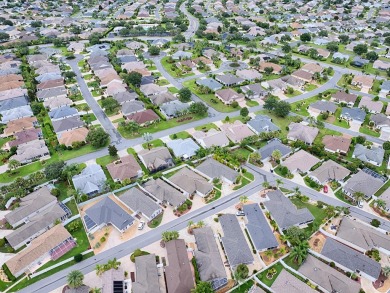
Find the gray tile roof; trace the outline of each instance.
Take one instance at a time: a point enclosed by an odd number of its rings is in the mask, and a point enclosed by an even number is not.
[[[197,170],[211,178],[221,178],[223,177],[232,182],[236,180],[239,175],[239,173],[238,172],[219,162],[212,158],[208,158],[203,162],[196,168]]]
[[[227,277],[225,269],[217,243],[213,231],[210,227],[205,227],[201,228],[195,229],[193,231],[195,238],[197,249],[195,252],[195,257],[201,281],[205,281],[212,282],[213,288],[216,289],[222,286],[227,283]]]
[[[337,106],[337,105],[332,102],[326,101],[317,101],[313,103],[308,107],[316,109],[322,112],[327,112],[334,113],[338,107]]]
[[[141,111],[145,109],[144,103],[141,101],[135,100],[131,100],[133,101],[127,101],[122,104],[122,106],[121,110],[123,115],[129,115],[129,114]]]
[[[78,114],[78,112],[76,108],[73,108],[68,106],[64,106],[51,111],[48,113],[50,118],[53,120],[56,120],[65,118],[70,116],[74,116]]]
[[[230,266],[234,267],[240,264],[245,264],[252,263],[254,260],[252,253],[249,247],[246,239],[242,231],[239,223],[236,216],[232,214],[226,214],[219,217],[219,221],[222,227],[224,236],[222,237],[222,241],[225,252],[230,265]]]
[[[140,212],[150,219],[152,218],[152,215],[162,208],[147,195],[142,191],[135,187],[130,189],[120,196],[119,199],[124,203],[134,212]]]
[[[121,231],[125,230],[129,226],[133,224],[134,218],[129,214],[109,197],[105,197],[105,198],[86,210],[85,212],[88,217],[99,226],[103,224],[111,224]]]
[[[206,195],[213,190],[213,184],[209,183],[206,179],[197,173],[190,169],[185,166],[172,176],[169,179],[171,182],[189,194],[193,194],[197,192],[202,193],[200,194]]]
[[[174,207],[176,207],[182,204],[186,199],[186,197],[179,191],[170,185],[166,182],[159,178],[157,179],[152,179],[146,182],[143,186],[143,188],[153,196],[162,202],[166,202],[170,204]]]
[[[73,177],[72,179],[75,189],[85,194],[89,194],[94,193],[101,191],[107,179],[100,165],[94,164],[86,167],[80,174]]]
[[[205,79],[197,79],[196,82],[199,85],[205,86],[206,87],[213,91],[216,91],[222,89],[223,85],[211,78],[207,78]]]
[[[0,112],[5,111],[19,107],[24,106],[28,104],[27,100],[25,96],[19,96],[21,97],[16,97],[11,99],[3,100],[5,101],[0,101]]]
[[[350,119],[361,122],[365,122],[364,121],[366,115],[366,112],[362,109],[354,107],[354,108],[343,107],[340,116],[347,118],[345,119]]]
[[[81,127],[84,125],[84,122],[80,120],[80,117],[78,116],[75,116],[55,121],[52,121],[53,128],[56,133],[60,133],[64,131]]]
[[[327,181],[332,180],[340,181],[342,180],[350,174],[350,171],[346,168],[335,162],[331,160],[329,160],[325,162],[319,167],[309,174],[309,176],[312,176],[318,179],[320,183],[323,183]]]
[[[375,279],[378,279],[381,271],[381,264],[365,255],[360,253],[353,249],[331,238],[327,238],[325,243],[322,249],[321,254],[339,264],[353,271],[361,271]]]
[[[290,273],[284,269],[283,269],[277,277],[271,287],[273,291],[273,292],[282,293],[317,293],[317,291],[313,289]]]
[[[329,292],[352,293],[359,293],[360,289],[360,283],[352,280],[342,273],[333,268],[332,268],[322,261],[313,256],[309,254],[304,263],[300,267],[297,271]]]
[[[229,73],[226,74],[218,75],[216,76],[216,80],[222,83],[222,84],[229,85],[234,85],[242,83],[245,80],[241,78]]]
[[[352,176],[347,182],[343,189],[347,192],[353,195],[356,192],[360,192],[364,193],[366,197],[370,197],[384,184],[381,180],[370,175],[361,170],[356,174]]]
[[[244,212],[248,222],[246,225],[246,227],[249,233],[253,243],[256,249],[260,251],[276,247],[279,245],[274,234],[273,234],[272,230],[265,217],[260,207],[257,203],[252,204],[248,204],[244,205]]]
[[[257,115],[247,123],[251,128],[255,130],[256,133],[259,134],[265,132],[271,132],[280,130],[280,128],[275,125],[268,116],[262,115]]]
[[[280,228],[280,229],[284,230],[290,227],[301,224],[313,221],[314,217],[307,208],[297,209],[295,205],[279,190],[267,192],[267,195],[270,200],[264,203],[267,209],[271,214],[272,217],[276,222]]]
[[[175,117],[180,116],[187,108],[188,110],[189,105],[188,103],[184,103],[178,100],[174,100],[169,102],[161,104],[160,107],[161,111],[167,115],[169,117]]]
[[[157,267],[156,262],[156,258],[155,254],[146,255],[135,257],[136,278],[136,282],[132,283],[132,292],[137,293],[159,293],[161,292],[159,283],[159,279]]]
[[[368,148],[360,144],[356,144],[353,154],[353,157],[357,158],[362,161],[370,163],[374,162],[378,165],[381,165],[383,161],[385,152],[383,148],[377,147],[371,147],[371,149]]]
[[[195,155],[197,150],[201,149],[200,148],[191,138],[187,138],[185,139],[177,139],[167,142],[166,144],[173,152],[176,157],[181,157],[186,156],[184,157],[189,158]]]
[[[373,248],[383,248],[390,251],[390,238],[387,234],[382,233],[371,227],[346,217],[344,217],[340,224],[336,235],[341,238],[353,244],[366,250],[369,250]]]
[[[291,153],[292,149],[288,146],[284,145],[279,139],[273,139],[269,141],[268,142],[265,146],[264,146],[257,151],[260,153],[262,159],[266,159],[271,157],[273,151],[277,149],[278,150],[281,152],[282,156],[282,157],[286,156]]]

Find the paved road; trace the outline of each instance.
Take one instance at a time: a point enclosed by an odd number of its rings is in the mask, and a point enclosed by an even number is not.
[[[187,2],[183,2],[181,6],[180,5],[180,10],[186,15],[189,21],[189,25],[187,31],[183,33],[183,34],[187,41],[191,40],[195,34],[195,33],[198,29],[199,25],[199,20],[187,11],[186,6]]]
[[[112,143],[120,143],[122,139],[121,135],[119,133],[113,125],[90,92],[86,83],[78,66],[78,62],[83,59],[83,55],[77,55],[75,59],[69,60],[64,61],[71,67],[73,71],[76,75],[76,79],[80,89],[81,93],[93,112],[96,117],[99,121],[102,126],[109,135]]]
[[[107,250],[78,264],[54,274],[49,277],[39,281],[20,291],[22,293],[46,293],[65,285],[67,274],[72,270],[80,270],[84,275],[95,270],[96,264],[103,264],[115,257],[118,259],[132,253],[135,249],[144,247],[160,240],[162,232],[175,230],[176,231],[186,228],[189,221],[197,222],[213,215],[237,203],[240,196],[245,194],[250,195],[255,193],[262,189],[262,184],[265,179],[261,174],[255,174],[255,180],[251,183],[239,190],[229,195],[219,199],[205,206],[184,215],[168,223],[158,227],[153,230],[131,239],[113,248]]]

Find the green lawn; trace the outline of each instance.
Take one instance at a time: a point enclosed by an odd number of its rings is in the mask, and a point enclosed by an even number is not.
[[[181,125],[196,121],[205,118],[204,116],[200,116],[191,114],[187,114],[177,118],[172,119],[165,121],[161,121],[141,128],[137,134],[128,132],[121,127],[118,128],[118,130],[123,137],[126,138],[133,138],[142,136],[145,133],[154,133]]]
[[[90,124],[94,121],[98,120],[97,119],[96,116],[92,113],[87,114],[81,115],[81,118],[85,123]]]
[[[234,187],[233,190],[237,190],[243,187],[251,182],[250,180],[249,180],[245,177],[241,176],[241,179],[240,184]],[[246,175],[249,173],[244,174]]]
[[[252,100],[247,100],[246,103],[247,107],[254,107],[259,105],[260,104],[256,101]]]
[[[342,190],[343,189],[339,189],[335,194],[336,197],[340,200],[346,203],[353,205],[355,205],[349,197],[345,196],[345,195]]]
[[[306,84],[305,87],[304,86],[306,92],[309,92],[314,90],[318,87],[316,85],[312,84]]]
[[[390,180],[388,180],[375,194],[375,196],[379,196],[383,194],[385,190],[386,191],[389,187],[390,189]]]
[[[360,127],[359,132],[361,133],[375,137],[379,137],[380,135],[380,133],[375,131],[371,129],[366,125],[364,125]]]
[[[295,260],[289,256],[288,256],[283,259],[283,260],[286,265],[296,270],[298,270],[300,266],[297,262],[293,261]]]
[[[161,224],[163,217],[163,213],[162,213],[156,217],[151,221],[148,223],[148,227],[152,228],[156,228],[157,227]]]
[[[317,96],[312,96],[314,97],[311,97],[302,101],[295,102],[291,104],[291,107],[293,112],[303,116],[310,116],[308,111],[307,109],[309,106],[311,104],[318,101],[319,100]]]
[[[207,94],[203,94],[198,91],[198,88],[196,84],[195,85],[195,80],[188,80],[183,83],[183,86],[187,87],[195,94],[211,107],[215,109],[220,112],[226,112],[224,113],[232,112],[236,111],[240,109],[239,107],[235,108],[226,105],[219,100],[213,93]]]
[[[162,65],[169,74],[174,77],[179,77],[181,78],[194,75],[195,74],[191,72],[186,74],[181,74],[181,70],[176,67],[175,63],[168,63],[169,58],[170,57],[166,56],[161,59],[161,63]],[[176,70],[173,70],[174,69]]]
[[[100,165],[104,167],[109,164],[116,160],[118,160],[119,157],[118,156],[114,157],[110,156],[111,155],[107,155],[96,159],[96,163],[99,165]]]
[[[87,81],[88,81],[94,77],[94,75],[92,74],[87,74],[83,76],[84,80]]]
[[[315,139],[314,143],[321,143],[323,139],[324,136],[327,135],[340,136],[343,134],[337,131],[325,128],[321,128],[323,129],[320,129],[319,133]]]
[[[72,216],[74,216],[78,214],[79,214],[79,212],[77,206],[77,205],[74,199],[71,200],[66,203],[66,206],[71,210],[72,214]]]
[[[232,151],[233,154],[238,155],[243,157],[248,158],[249,156],[252,152],[249,150],[245,148],[240,148],[242,147],[238,148],[237,148]]]
[[[296,198],[292,198],[291,200],[292,202],[298,209],[307,208],[311,213],[314,217],[315,219],[313,223],[320,225],[325,218],[327,218],[325,211],[325,209],[321,209],[316,206],[309,203],[305,203],[300,200]]]
[[[207,131],[211,129],[215,129],[218,130],[218,127],[213,123],[209,123],[207,124],[195,127],[195,130],[200,131]]]
[[[173,93],[171,94],[175,94],[179,93],[179,90],[177,88],[173,87],[168,87],[169,92]]]
[[[282,264],[278,262],[267,270],[258,274],[257,276],[260,281],[269,287],[271,287],[274,282],[279,274],[284,269]],[[276,270],[276,274],[270,279],[267,278],[267,273],[269,269],[270,269],[273,268]]]
[[[297,96],[302,94],[300,91],[296,90],[294,90],[293,93],[289,94],[291,93],[286,93],[285,96],[289,97],[289,98]]]
[[[172,139],[185,139],[191,137],[188,133],[189,132],[183,131],[175,134],[171,134],[170,137]]]
[[[230,292],[233,293],[247,293],[252,286],[253,286],[254,282],[253,280],[248,280],[248,281],[238,287],[232,291]]]
[[[288,130],[285,128],[292,122],[296,121],[294,116],[288,116],[284,118],[279,117],[273,114],[273,113],[266,110],[262,110],[255,113],[269,116],[272,120],[273,123],[275,124],[280,128],[281,132],[281,138],[286,138],[287,136]]]
[[[335,113],[335,122],[334,120],[333,124],[340,127],[347,128],[347,129],[350,128],[349,124],[346,120],[342,119],[340,119],[341,112],[342,110],[341,108],[337,108],[337,109]]]
[[[148,149],[149,147],[152,148],[165,146],[164,142],[160,139],[156,139],[152,141],[151,141],[148,143],[146,143],[142,144],[142,145],[144,149]]]

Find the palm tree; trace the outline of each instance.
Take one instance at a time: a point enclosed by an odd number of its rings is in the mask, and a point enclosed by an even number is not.
[[[68,286],[71,288],[77,288],[83,285],[84,276],[80,271],[76,270],[73,270],[68,274],[67,278]]]
[[[385,201],[381,199],[376,199],[378,200],[374,200],[376,201],[374,202],[377,208],[382,209],[386,208],[386,203]]]
[[[362,200],[365,196],[364,193],[360,192],[356,192],[353,194],[356,202],[358,202]]]
[[[200,220],[202,221],[198,221],[196,225],[198,228],[201,228],[205,226],[205,225],[204,221]]]
[[[275,182],[276,182],[276,187],[279,188],[279,186],[283,184],[283,181],[279,178],[277,178]]]
[[[276,161],[277,161],[281,159],[282,155],[281,151],[277,149],[276,149],[272,152],[271,157]]]
[[[285,234],[281,234],[280,237],[280,241],[284,243],[285,243],[289,240],[289,236]]]
[[[21,164],[20,162],[14,159],[12,159],[8,162],[8,166],[10,170],[11,171],[12,171],[19,167]]]
[[[187,226],[189,230],[190,229],[191,229],[194,223],[191,219],[190,222],[189,220]]]
[[[335,207],[331,205],[328,205],[325,210],[325,212],[328,218],[332,217],[334,215],[335,211]]]
[[[382,271],[385,276],[388,277],[390,276],[390,266],[386,266],[382,268]]]
[[[265,253],[265,257],[266,256],[270,259],[273,255],[273,254],[272,250],[269,250],[265,251],[264,255]]]
[[[242,197],[241,195],[239,199],[241,204],[245,204],[248,200],[248,197],[244,195]]]
[[[293,258],[296,263],[301,264],[306,258],[308,253],[309,245],[307,241],[302,241],[304,242],[300,242],[294,247],[293,248],[291,252],[290,257]]]
[[[297,186],[293,188],[294,194],[296,196],[300,195],[301,193],[299,186]]]
[[[102,291],[101,290],[103,289],[95,287],[93,288],[91,288],[89,292],[90,293],[101,293]]]
[[[86,105],[83,105],[82,110],[88,114],[89,111],[91,110],[88,104],[84,104]]]
[[[265,181],[262,183],[262,187],[265,189],[268,189],[270,186],[269,182]]]
[[[96,272],[96,273],[98,276],[102,275],[105,270],[106,269],[104,265],[97,264],[95,268]]]
[[[107,267],[110,269],[114,269],[117,270],[119,267],[121,263],[122,262],[117,261],[117,259],[115,258],[111,260],[110,259],[107,263]]]

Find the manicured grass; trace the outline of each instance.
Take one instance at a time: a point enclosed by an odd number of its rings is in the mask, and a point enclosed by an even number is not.
[[[233,293],[244,293],[248,292],[251,287],[252,287],[254,283],[253,280],[248,280],[248,281],[238,287],[232,291],[230,292]]]
[[[327,218],[325,211],[325,209],[321,209],[316,206],[309,203],[305,203],[300,200],[296,198],[292,198],[291,200],[292,202],[298,209],[307,208],[311,213],[314,217],[316,219],[312,222],[315,224],[319,224],[318,225],[322,224],[323,220],[326,218]]]
[[[172,128],[177,126],[182,125],[199,120],[205,118],[204,116],[200,116],[191,114],[187,114],[177,118],[172,119],[165,121],[161,121],[141,128],[137,134],[131,133],[126,131],[121,127],[118,128],[118,130],[123,137],[126,138],[130,138],[139,137],[143,135],[145,133],[155,133],[164,130]]]
[[[245,148],[240,148],[242,147],[235,149],[232,151],[233,154],[238,155],[243,157],[248,158],[249,156],[252,152]],[[245,174],[247,174],[246,172]]]
[[[305,91],[309,92],[312,91],[317,88],[317,86],[313,84],[306,84],[305,87]]]
[[[66,205],[71,211],[72,212],[72,216],[79,214],[79,213],[76,203],[74,199],[71,200],[66,203]]]
[[[83,76],[84,80],[87,81],[88,81],[94,77],[94,75],[92,74],[87,74]]]
[[[260,104],[256,101],[252,100],[247,100],[246,103],[247,107],[254,107],[259,105]]]
[[[92,123],[92,122],[97,120],[96,116],[92,113],[88,113],[90,114],[85,114],[81,116],[81,118],[84,122],[88,124]]]
[[[60,194],[58,198],[59,201],[62,201],[67,198],[71,195],[71,189],[67,181],[61,181],[57,183],[54,186],[60,190]]]
[[[335,194],[336,197],[340,200],[346,203],[353,205],[355,205],[355,203],[353,203],[351,199],[348,198],[350,197],[346,197],[342,190],[343,189],[339,189]]]
[[[211,129],[215,129],[218,130],[218,127],[213,123],[210,123],[200,126],[195,127],[195,130],[200,131],[207,131]]]
[[[152,228],[156,228],[157,227],[161,224],[163,217],[163,213],[160,214],[151,221],[148,223],[148,227]]]
[[[195,80],[188,80],[183,83],[183,86],[187,87],[195,94],[211,107],[215,109],[220,112],[227,112],[225,113],[236,111],[240,109],[239,107],[235,108],[228,106],[223,103],[216,97],[214,93],[206,94],[202,94],[202,93],[198,91],[198,88],[195,82]]]
[[[367,125],[364,125],[360,127],[359,132],[361,133],[375,137],[379,137],[380,135],[380,133],[370,129]]]
[[[112,121],[112,123],[116,123],[125,122],[125,120],[122,116],[122,118],[118,118],[118,119]]]
[[[375,194],[375,196],[379,196],[383,194],[389,187],[390,189],[390,180],[388,180]]]
[[[281,132],[280,138],[286,138],[288,132],[286,128],[292,122],[296,121],[294,116],[288,116],[284,118],[279,117],[273,114],[273,113],[266,110],[262,110],[255,113],[269,116],[272,120],[273,123],[275,124],[280,128]]]
[[[172,94],[176,94],[180,91],[176,88],[174,87],[168,87],[169,92],[171,92]]]
[[[142,145],[144,149],[148,149],[148,147],[152,148],[164,146],[164,142],[160,139],[156,139],[156,140],[151,141],[148,143],[146,143],[142,144]]]
[[[316,138],[315,139],[314,143],[322,143],[323,137],[326,135],[341,136],[342,134],[340,132],[325,128],[321,128]]]
[[[289,256],[287,256],[287,257],[283,259],[284,263],[288,266],[296,270],[298,270],[300,266],[297,262],[293,261],[295,260]]]
[[[188,133],[189,132],[183,131],[175,134],[171,134],[170,137],[172,139],[185,139],[191,137]]]
[[[161,63],[164,68],[171,76],[176,77],[185,77],[194,75],[194,73],[181,74],[181,70],[179,70],[175,64],[176,63],[168,63],[169,58],[170,57],[166,56],[161,59]],[[175,68],[175,70],[172,69]]]
[[[258,274],[257,276],[260,281],[269,287],[271,287],[274,282],[279,274],[284,269],[282,264],[278,262],[267,270]],[[270,279],[267,278],[267,273],[270,268],[274,268],[276,271],[275,275]]]
[[[240,184],[234,187],[233,190],[237,190],[243,187],[251,182],[252,181],[250,181],[245,177],[241,176],[241,179]]]
[[[96,159],[96,163],[104,167],[114,161],[118,159],[118,156],[114,157],[110,156],[111,155],[107,155]]]
[[[297,96],[303,93],[299,92],[301,91],[295,90],[294,91],[294,92],[290,94],[288,93],[285,94],[285,96],[289,97],[289,98]]]
[[[253,174],[249,172],[246,172],[242,175],[244,176],[250,180],[253,181],[254,179],[254,175]]]
[[[302,101],[295,102],[291,104],[293,112],[303,116],[310,116],[310,115],[307,109],[309,106],[311,104],[318,101],[319,100],[317,96],[315,96],[308,99],[306,99]]]
[[[157,84],[161,86],[168,85],[169,83],[169,81],[165,79],[159,79],[157,82]]]
[[[336,112],[335,113],[335,122],[334,120],[333,124],[340,127],[347,128],[347,129],[350,128],[350,127],[347,121],[343,119],[340,119],[341,112],[342,110],[341,108],[337,108]]]

